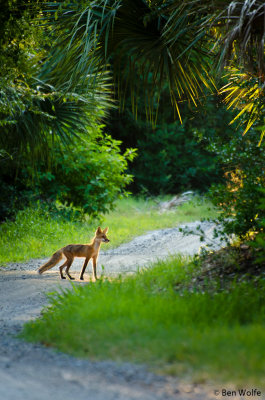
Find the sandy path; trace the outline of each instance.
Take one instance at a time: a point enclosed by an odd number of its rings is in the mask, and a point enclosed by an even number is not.
[[[41,276],[36,273],[37,268],[42,264],[44,260],[33,260],[22,264],[13,263],[0,272],[0,324],[1,328],[0,345],[0,400],[61,400],[81,400],[85,399],[98,400],[137,399],[146,400],[186,399],[203,400],[210,398],[216,399],[212,388],[185,384],[174,378],[158,376],[150,373],[143,367],[130,364],[118,364],[110,361],[100,362],[93,362],[86,360],[80,360],[37,345],[26,343],[13,337],[20,330],[24,322],[30,319],[38,317],[42,308],[48,302],[45,293],[63,288],[70,287],[69,281],[60,281],[57,267]],[[150,232],[116,248],[100,252],[98,272],[110,276],[122,273],[134,273],[140,266],[147,265],[158,258],[162,258],[170,254],[194,254],[198,252],[202,244],[196,235],[183,236],[177,228],[169,228]],[[201,224],[208,239],[212,239],[214,226],[206,222]],[[71,268],[72,274],[78,278],[83,259],[77,259]],[[87,269],[86,277],[88,281],[88,272],[92,273],[90,264]],[[189,227],[195,227],[198,223],[191,223]],[[87,282],[82,283],[77,280],[76,284],[87,284]],[[104,271],[100,266],[104,265]]]

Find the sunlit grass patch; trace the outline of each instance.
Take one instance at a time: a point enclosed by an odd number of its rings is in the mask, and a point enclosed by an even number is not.
[[[209,202],[201,200],[195,200],[183,205],[174,211],[161,214],[157,206],[158,200],[147,200],[131,197],[117,202],[116,209],[103,217],[101,222],[87,218],[83,222],[71,216],[67,219],[50,213],[46,208],[36,204],[28,208],[18,212],[14,221],[9,221],[0,225],[0,264],[13,261],[22,261],[34,258],[48,256],[59,248],[71,243],[88,243],[93,236],[96,228],[100,223],[105,226],[109,226],[109,236],[111,241],[107,248],[115,247],[124,242],[128,241],[134,237],[150,230],[175,226],[183,222],[194,221],[204,217],[210,217],[215,216],[216,212]]]
[[[199,198],[196,198],[192,201],[185,203],[177,208],[163,213],[161,213],[158,204],[161,201],[166,199],[164,198],[160,198],[145,200],[141,198],[130,198],[121,200],[118,202],[115,210],[109,214],[105,216],[103,224],[109,226],[109,236],[111,239],[112,246],[116,246],[129,240],[136,236],[151,230],[173,227],[179,226],[179,224],[191,222],[205,218],[216,218],[217,212],[210,202]]]
[[[3,263],[11,261],[21,261],[36,257],[41,257],[49,254],[53,251],[69,242],[80,241],[80,235],[83,239],[85,236],[87,242],[91,234],[91,225],[77,221],[68,220],[59,217],[53,218],[48,211],[37,205],[18,212],[15,220],[4,223],[0,226],[0,262]]]
[[[168,260],[158,262],[150,269],[141,271],[133,276],[108,281],[103,279],[96,283],[83,286],[73,285],[73,290],[67,290],[62,294],[56,294],[51,297],[49,306],[39,319],[25,325],[23,334],[28,340],[41,342],[55,347],[65,352],[78,356],[93,359],[110,359],[140,363],[144,363],[156,371],[177,375],[189,373],[197,381],[204,379],[214,379],[220,382],[230,382],[247,385],[262,385],[265,368],[265,283],[261,282],[254,285],[249,282],[232,285],[227,289],[209,293],[185,288],[190,286],[193,271],[196,265],[178,257],[172,257]],[[176,290],[180,283],[182,289]]]

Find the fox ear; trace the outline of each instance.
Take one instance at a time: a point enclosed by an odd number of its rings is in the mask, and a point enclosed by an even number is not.
[[[104,234],[107,234],[109,228],[107,226],[103,231]]]
[[[101,227],[98,227],[96,231],[96,234],[98,234],[102,233],[102,231]]]

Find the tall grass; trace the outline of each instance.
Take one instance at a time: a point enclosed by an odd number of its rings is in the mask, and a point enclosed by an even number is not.
[[[109,281],[103,279],[96,283],[84,286],[73,285],[73,289],[60,294],[55,294],[50,297],[50,304],[39,319],[26,325],[23,334],[28,340],[37,341],[54,346],[63,351],[74,355],[96,359],[105,359],[124,360],[145,363],[156,370],[177,375],[187,373],[191,374],[194,380],[199,381],[210,379],[247,385],[262,385],[265,371],[265,282],[254,285],[249,283],[234,284],[230,289],[217,292],[213,294],[191,290],[176,291],[176,285],[180,283],[185,284],[191,283],[191,274],[195,265],[179,258],[172,258],[167,261],[156,263],[152,268],[138,273],[133,276]]]
[[[129,198],[117,202],[116,209],[103,217],[101,221],[88,219],[81,221],[71,216],[67,219],[60,216],[52,214],[44,207],[37,203],[28,208],[18,212],[14,221],[9,221],[0,225],[0,264],[6,263],[12,261],[23,261],[32,258],[48,256],[57,249],[71,243],[88,243],[93,236],[97,226],[101,223],[105,226],[110,226],[109,235],[111,242],[108,248],[116,246],[133,238],[149,230],[175,226],[183,222],[195,221],[201,218],[214,216],[216,212],[211,205],[212,204],[202,201],[194,201],[183,205],[173,212],[167,212],[160,215],[157,205],[157,201],[152,200],[146,201],[142,199]]]
[[[36,205],[18,212],[14,221],[9,221],[0,225],[0,263],[5,263],[11,261],[21,261],[36,257],[41,257],[49,254],[54,250],[64,245],[68,242],[80,241],[80,236],[87,241],[91,233],[91,225],[83,223],[79,221],[67,220],[58,216],[54,217],[45,209],[37,204]]]

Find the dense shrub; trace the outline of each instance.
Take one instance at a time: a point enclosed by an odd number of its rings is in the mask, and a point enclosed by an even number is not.
[[[214,185],[211,189],[211,199],[220,209],[221,214],[219,219],[223,225],[226,233],[230,234],[233,233],[241,237],[245,237],[247,233],[253,233],[260,230],[260,222],[265,216],[264,210],[259,205],[265,193],[260,190],[265,187],[265,169],[264,165],[265,157],[264,153],[265,147],[264,140],[259,147],[258,144],[260,137],[260,133],[253,130],[243,137],[240,132],[234,134],[233,137],[221,138],[217,138],[212,142],[211,147],[218,155],[219,160],[224,164],[224,173],[226,180],[225,184]]]
[[[251,246],[257,250],[256,255],[256,263],[261,263],[259,264],[265,265],[265,188],[260,189],[260,198],[258,206],[258,212],[257,216],[256,221],[258,225],[258,229],[254,237],[254,241],[250,242]]]
[[[102,126],[89,128],[89,138],[73,142],[64,149],[54,142],[51,152],[51,166],[48,170],[46,160],[39,160],[34,168],[25,158],[21,163],[21,167],[16,176],[6,169],[5,175],[0,176],[3,182],[10,181],[6,188],[6,197],[2,198],[1,213],[1,219],[12,215],[19,206],[25,205],[34,199],[41,199],[51,203],[59,201],[67,206],[71,205],[81,208],[87,213],[94,216],[105,212],[113,206],[114,201],[126,193],[125,187],[131,182],[132,176],[127,173],[128,162],[134,158],[135,150],[129,149],[122,154],[120,150],[120,142],[107,135],[101,133]]]
[[[214,100],[208,100],[203,107],[191,109],[185,105],[181,106],[182,124],[174,117],[170,100],[166,95],[160,110],[155,126],[146,120],[146,116],[144,112],[144,106],[138,108],[137,117],[132,114],[130,107],[126,102],[123,112],[111,111],[109,120],[107,122],[107,128],[113,137],[123,141],[123,148],[135,146],[138,150],[138,156],[130,166],[129,170],[134,176],[134,180],[130,188],[133,192],[140,192],[143,188],[148,190],[151,194],[168,193],[177,193],[191,188],[200,191],[206,191],[212,183],[220,182],[222,175],[221,165],[214,151],[208,149],[208,137],[221,133],[228,124],[230,117],[225,111],[223,107],[219,107]],[[206,138],[204,132],[208,133]],[[233,130],[228,127],[228,131]]]
[[[93,133],[88,141],[77,141],[62,151],[59,146],[53,148],[53,170],[47,171],[41,163],[38,167],[36,184],[35,188],[42,197],[51,200],[58,200],[68,205],[73,204],[74,206],[83,208],[85,212],[91,215],[95,215],[106,212],[113,204],[115,200],[125,193],[125,187],[131,182],[132,176],[126,173],[128,161],[133,159],[135,154],[134,150],[129,149],[122,155],[119,148],[120,142],[111,138],[110,136],[102,135],[99,126]],[[24,171],[25,175],[28,173],[29,168]]]
[[[182,125],[178,122],[160,125],[152,131],[148,131],[144,133],[142,138],[138,139],[137,144],[139,148],[139,158],[132,171],[138,184],[143,186],[153,193],[175,193],[189,188],[202,191],[207,189],[214,180],[218,179],[219,168],[213,155],[206,151],[202,143],[197,143],[196,138],[187,132],[185,120]]]
[[[5,220],[3,219],[12,217],[19,208],[23,207],[28,204],[32,195],[31,191],[27,190],[25,185],[17,179],[15,184],[13,180],[11,180],[9,176],[5,174],[5,175],[0,176],[1,197],[0,206],[0,221]]]

